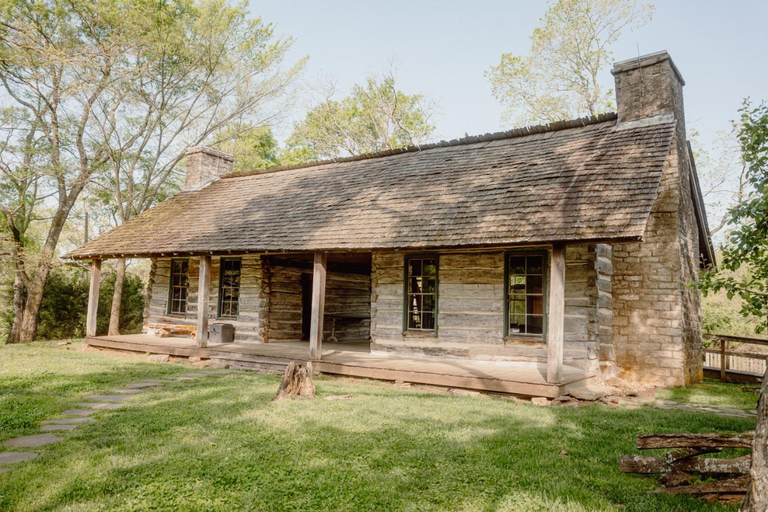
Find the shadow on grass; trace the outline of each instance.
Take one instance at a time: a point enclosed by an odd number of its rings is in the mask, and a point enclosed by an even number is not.
[[[743,431],[754,426],[750,421],[677,411],[608,409],[595,406],[575,409],[532,407],[499,400],[452,397],[323,380],[316,382],[320,395],[353,393],[350,401],[300,400],[271,403],[279,379],[255,375],[225,375],[187,383],[179,382],[145,393],[121,410],[106,412],[100,422],[79,429],[40,458],[7,474],[13,477],[0,481],[0,509],[117,508],[290,510],[295,509],[350,510],[453,509],[518,510],[608,510],[622,504],[629,510],[721,510],[688,497],[649,495],[646,491],[655,487],[655,479],[618,473],[618,455],[635,452],[635,435],[651,432]]]

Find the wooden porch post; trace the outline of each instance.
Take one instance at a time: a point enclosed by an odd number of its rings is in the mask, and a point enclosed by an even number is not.
[[[86,337],[92,337],[96,336],[97,324],[97,316],[99,297],[99,288],[101,272],[101,260],[97,259],[92,260],[91,269],[89,293],[86,322]]]
[[[204,255],[199,257],[198,303],[197,312],[198,317],[196,333],[196,339],[198,347],[203,348],[207,346],[208,338],[208,315],[210,296],[211,260],[211,255]]]
[[[312,291],[312,301],[310,331],[310,360],[320,360],[322,349],[323,325],[326,281],[327,259],[327,254],[322,252],[316,252],[314,255],[314,261]]]
[[[565,258],[566,248],[565,244],[553,244],[550,268],[550,273],[547,328],[547,383],[560,383],[562,379],[563,353],[563,343],[565,300]]]

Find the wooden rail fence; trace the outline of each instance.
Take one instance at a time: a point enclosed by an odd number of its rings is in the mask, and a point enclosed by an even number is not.
[[[708,502],[737,503],[743,501],[749,482],[749,473],[751,465],[751,454],[733,458],[706,457],[705,455],[719,453],[726,448],[738,448],[751,449],[754,439],[754,432],[747,432],[740,434],[728,434],[708,433],[700,434],[688,433],[650,434],[637,436],[637,448],[641,450],[654,449],[672,449],[664,456],[624,455],[620,457],[620,471],[627,473],[648,474],[661,474],[659,481],[662,486],[651,492],[667,494],[690,494],[701,498]]]
[[[719,344],[719,348],[704,348],[704,366],[705,376],[712,378],[717,378],[723,381],[746,383],[759,382],[766,370],[766,360],[768,356],[768,349],[761,353],[760,349],[748,351],[739,350],[745,344],[751,347],[768,347],[768,340],[713,334],[704,334],[705,339],[714,340]]]

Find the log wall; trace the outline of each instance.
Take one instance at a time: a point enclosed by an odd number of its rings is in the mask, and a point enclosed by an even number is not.
[[[269,295],[268,282],[264,279],[261,257],[257,255],[248,255],[241,258],[241,274],[239,315],[237,319],[217,319],[220,257],[212,257],[210,292],[211,296],[208,314],[211,321],[231,323],[235,328],[235,342],[267,342],[267,319],[269,315]],[[197,315],[197,300],[199,265],[198,258],[189,257],[189,283],[186,315],[167,315],[171,258],[160,258],[153,260],[152,268],[154,272],[148,290],[148,306],[145,311],[145,332],[149,332],[155,324],[196,325]]]
[[[301,275],[306,274],[311,279],[311,271],[302,268],[268,264],[267,260],[257,255],[248,255],[241,258],[240,314],[237,319],[217,319],[220,258],[212,257],[210,316],[211,321],[231,323],[235,326],[235,338],[237,342],[301,341],[302,305]],[[365,342],[369,340],[370,326],[370,275],[329,272],[327,276],[326,301],[326,315],[355,315],[363,318],[337,320],[335,335],[339,342]],[[189,259],[189,285],[186,315],[167,315],[171,258],[160,258],[153,260],[148,283],[148,292],[144,315],[144,331],[148,332],[157,324],[196,325],[199,264],[197,257]],[[332,322],[327,316],[324,325],[324,335],[326,339],[331,336]]]
[[[540,341],[504,338],[504,251],[477,253],[439,252],[438,317],[438,333],[403,333],[404,254],[396,252],[381,251],[373,253],[372,284],[372,315],[371,333],[374,351],[427,355],[441,355],[479,359],[546,362],[546,344]],[[594,244],[567,247],[566,263],[565,360],[567,364],[593,370],[598,369],[599,339],[600,327],[598,318],[597,261]]]

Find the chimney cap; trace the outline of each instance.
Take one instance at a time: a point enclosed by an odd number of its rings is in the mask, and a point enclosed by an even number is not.
[[[640,68],[650,66],[668,60],[675,75],[682,85],[686,85],[684,79],[666,49],[658,52],[652,53],[621,61],[615,63],[611,72],[614,76],[618,74]]]
[[[234,162],[234,158],[232,154],[221,151],[207,146],[196,146],[187,148],[185,152],[185,156],[193,155],[199,153],[203,153],[208,155],[226,160],[230,162]]]

